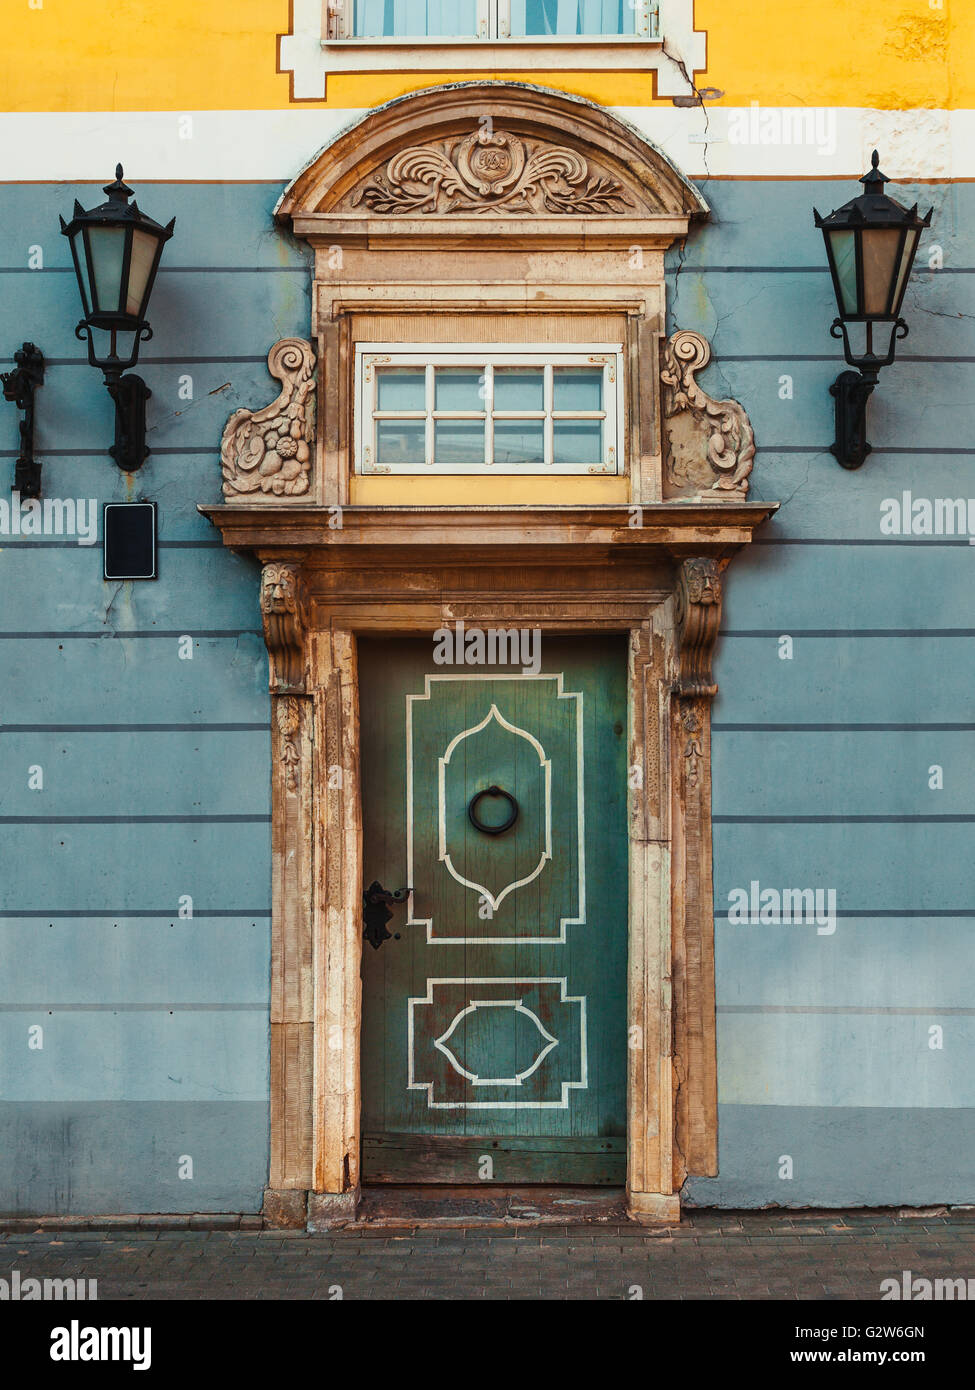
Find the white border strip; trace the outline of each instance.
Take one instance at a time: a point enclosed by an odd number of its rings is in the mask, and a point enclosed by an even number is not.
[[[24,112],[0,114],[0,143],[4,152],[1,182],[109,182],[116,163],[122,161],[127,181],[262,181],[288,183],[344,128],[367,113],[364,109],[312,107],[276,110],[128,112]],[[810,104],[790,107],[611,107],[657,145],[688,176],[856,179],[868,168],[871,149],[880,148],[882,169],[894,180],[975,179],[975,111],[932,109],[886,110],[827,106],[815,109]],[[779,114],[779,131],[801,112],[813,111],[812,142],[775,143],[775,117]],[[815,113],[823,114],[817,138]]]

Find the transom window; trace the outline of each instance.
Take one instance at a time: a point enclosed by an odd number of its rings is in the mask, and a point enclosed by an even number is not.
[[[428,38],[500,40],[509,38],[638,37],[657,37],[657,0],[340,0],[330,7],[329,37],[334,39],[389,38]]]
[[[383,344],[360,345],[356,352],[356,467],[360,473],[428,474],[499,473],[618,473],[622,345],[587,345],[571,352],[508,346],[502,351],[462,350],[450,345],[414,345],[409,351]]]

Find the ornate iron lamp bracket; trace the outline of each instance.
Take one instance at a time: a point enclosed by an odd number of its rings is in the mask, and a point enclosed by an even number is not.
[[[145,443],[146,433],[146,402],[151,396],[151,392],[141,377],[131,374],[113,378],[106,374],[106,387],[115,404],[115,443],[108,452],[120,469],[129,472],[138,470],[151,452]]]
[[[909,329],[904,319],[897,319],[892,329],[886,354],[870,354],[858,357],[852,354],[847,325],[837,317],[831,326],[831,337],[843,339],[845,360],[858,370],[843,371],[829,389],[835,400],[835,441],[829,448],[841,466],[851,471],[860,468],[872,450],[866,439],[866,409],[869,398],[878,382],[880,368],[890,365],[894,359],[895,343],[907,336]]]
[[[32,342],[24,342],[23,347],[14,354],[15,370],[0,374],[5,399],[14,403],[25,414],[20,423],[20,450],[16,463],[14,489],[25,499],[35,499],[41,496],[41,464],[34,458],[34,397],[36,388],[43,384],[45,368],[43,355]]]

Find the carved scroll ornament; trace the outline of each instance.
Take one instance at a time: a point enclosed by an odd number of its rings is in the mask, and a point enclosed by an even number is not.
[[[265,565],[262,571],[261,590],[261,606],[265,640],[270,660],[270,688],[277,693],[304,690],[304,594],[299,566],[289,563],[273,562]]]
[[[248,499],[263,500],[263,495],[295,497],[308,493],[310,487],[311,451],[315,435],[315,358],[310,342],[297,338],[287,338],[276,343],[267,355],[270,374],[282,383],[283,390],[272,404],[258,411],[240,409],[230,417],[224,431],[221,447],[223,493],[228,500]]]
[[[747,493],[755,452],[754,436],[747,414],[736,400],[713,400],[697,383],[694,375],[711,360],[711,347],[705,338],[692,330],[679,330],[665,343],[662,368],[664,429],[666,446],[665,489],[666,496],[696,495],[707,489],[742,497]]]
[[[372,180],[350,197],[350,207],[362,203],[378,214],[513,213],[588,215],[621,215],[636,206],[619,181],[594,170],[578,151],[524,139],[500,130],[480,128],[463,139],[407,148],[396,154]]]
[[[712,697],[718,692],[711,671],[712,653],[721,619],[721,578],[719,562],[711,557],[685,559],[681,564],[678,576],[676,616],[679,674],[674,693],[683,697]]]

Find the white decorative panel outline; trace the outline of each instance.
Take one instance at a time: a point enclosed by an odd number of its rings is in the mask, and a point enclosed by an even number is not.
[[[566,977],[498,977],[476,978],[453,977],[427,978],[425,996],[408,998],[407,1031],[408,1090],[426,1091],[428,1109],[474,1109],[495,1110],[518,1109],[568,1109],[570,1091],[588,1088],[588,1063],[586,997],[568,995]],[[415,1007],[434,1004],[434,991],[437,986],[462,985],[469,993],[468,1004],[456,1015],[447,1029],[433,1042],[433,1046],[443,1054],[455,1072],[469,1080],[471,1085],[520,1086],[528,1076],[534,1073],[559,1042],[519,1000],[505,1001],[469,998],[483,986],[559,985],[559,1003],[579,1005],[579,1079],[559,1082],[561,1093],[559,1100],[541,1100],[437,1101],[432,1098],[436,1082],[418,1081],[416,1077],[415,1054]],[[507,1079],[480,1079],[464,1068],[446,1045],[451,1033],[463,1017],[477,1007],[496,1007],[504,1004],[520,1008],[521,1013],[530,1014],[547,1043],[537,1056],[532,1066]]]
[[[441,1051],[456,1072],[470,1081],[472,1085],[519,1086],[536,1071],[551,1050],[559,1044],[559,1040],[549,1033],[535,1013],[524,1005],[523,1000],[472,1000],[465,1008],[459,1011],[445,1031],[433,1043],[434,1047]],[[464,1067],[447,1044],[453,1033],[464,1017],[484,1008],[510,1008],[532,1020],[545,1044],[538,1052],[531,1065],[516,1072],[512,1078],[484,1078]]]
[[[552,680],[556,682],[557,698],[575,701],[578,898],[576,915],[560,917],[558,936],[434,936],[432,918],[420,919],[413,916],[414,896],[410,893],[408,926],[425,926],[427,943],[448,945],[479,944],[517,945],[522,944],[565,944],[567,926],[586,924],[584,752],[583,739],[583,693],[564,690],[564,674],[496,673],[488,674],[427,674],[424,679],[424,693],[406,695],[406,806],[407,882],[415,887],[413,709],[414,702],[430,699],[432,681],[491,681]],[[479,885],[466,883],[448,862],[444,866],[458,882],[485,895],[495,908],[508,893],[537,876],[551,856],[550,790],[548,769],[546,776],[546,851],[532,875],[506,887],[495,899]],[[543,769],[547,762],[540,744],[532,736],[510,724],[498,713],[498,720],[513,732],[530,740],[539,752]],[[458,740],[474,732],[471,728],[458,733],[439,760],[439,772],[442,787],[443,767]],[[440,829],[440,860],[444,861],[444,832]],[[443,826],[443,802],[441,794],[439,818]],[[478,727],[485,727],[491,713]]]
[[[458,883],[481,894],[495,911],[507,895],[537,878],[552,857],[551,788],[551,763],[545,756],[543,747],[531,734],[506,720],[493,702],[489,712],[478,724],[459,733],[452,740],[445,753],[438,761],[438,803],[439,859]],[[493,719],[517,736],[529,742],[538,754],[545,781],[545,847],[532,873],[507,885],[495,897],[486,887],[462,876],[454,866],[446,846],[446,768],[455,749],[461,742],[485,728]]]

